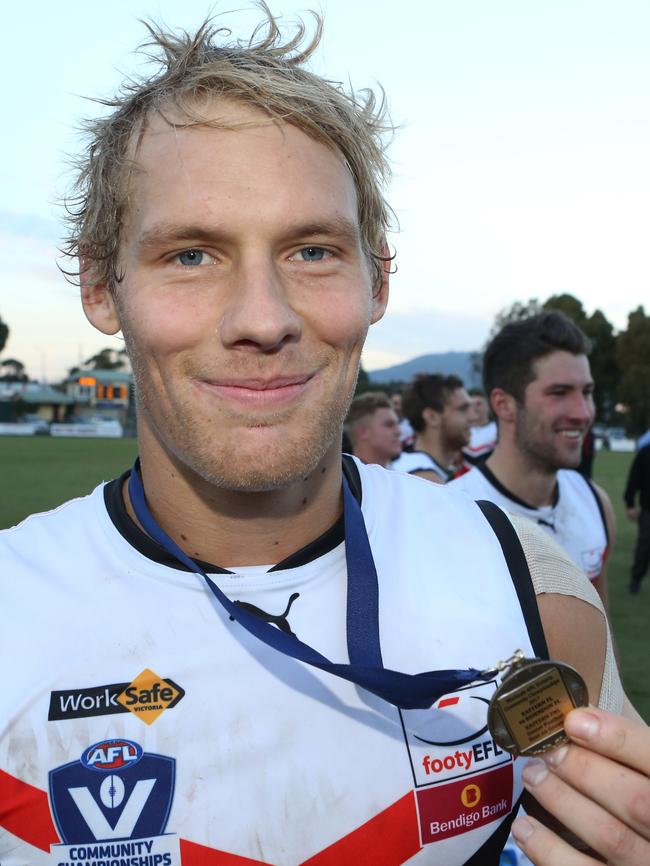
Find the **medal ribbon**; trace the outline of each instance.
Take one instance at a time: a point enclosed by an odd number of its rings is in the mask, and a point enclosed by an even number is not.
[[[334,663],[307,644],[268,623],[231,601],[199,565],[183,552],[158,524],[148,508],[136,460],[128,482],[129,496],[135,513],[144,530],[173,557],[194,573],[203,577],[208,587],[232,619],[260,640],[274,649],[302,662],[351,682],[403,709],[427,709],[441,696],[473,681],[491,679],[493,672],[473,670],[443,670],[409,674],[384,668],[382,660],[379,635],[379,592],[377,575],[360,506],[351,492],[347,480],[343,477],[345,548],[347,572],[347,641],[350,664]]]

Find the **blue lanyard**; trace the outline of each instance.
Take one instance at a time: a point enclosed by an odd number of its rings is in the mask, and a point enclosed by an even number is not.
[[[302,662],[356,684],[392,704],[405,709],[426,709],[443,695],[473,681],[490,679],[494,673],[475,669],[430,671],[412,675],[383,668],[379,635],[379,591],[376,571],[361,510],[344,476],[343,480],[345,547],[348,585],[347,598],[347,641],[350,664],[334,663],[295,636],[282,631],[229,600],[199,565],[184,553],[159,525],[148,508],[136,461],[129,478],[128,487],[131,504],[142,527],[160,546],[192,572],[204,578],[210,590],[231,617],[256,637],[274,649]]]

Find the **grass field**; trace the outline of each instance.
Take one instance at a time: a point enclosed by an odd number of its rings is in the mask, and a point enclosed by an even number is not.
[[[629,698],[647,722],[650,723],[650,689],[648,673],[650,662],[650,574],[645,580],[641,594],[633,596],[628,593],[629,576],[636,536],[636,526],[627,519],[622,498],[628,471],[633,455],[628,453],[598,452],[594,464],[594,480],[608,492],[615,510],[617,522],[617,536],[609,564],[609,582],[610,616],[619,652],[624,684]]]
[[[0,527],[11,526],[30,513],[49,509],[70,498],[88,493],[101,481],[115,477],[131,464],[137,451],[134,439],[113,440],[51,439],[47,437],[0,437],[0,465],[2,469],[2,496],[0,500]],[[627,587],[636,529],[626,518],[622,500],[622,494],[632,454],[603,452],[597,454],[595,462],[595,480],[605,488],[610,496],[617,516],[618,536],[611,558],[609,568],[611,618],[618,645],[625,686],[631,700],[646,720],[650,723],[650,689],[648,685],[648,667],[650,663],[650,575],[639,596],[628,595]]]

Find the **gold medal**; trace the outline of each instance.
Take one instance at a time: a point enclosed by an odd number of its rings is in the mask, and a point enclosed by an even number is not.
[[[586,685],[579,673],[567,664],[550,660],[526,659],[520,649],[508,660],[497,665],[496,671],[505,671],[501,683],[491,699],[488,710],[488,726],[494,740],[501,748],[515,755],[530,756],[539,755],[568,741],[563,725],[564,718],[571,709],[588,705],[588,693]]]

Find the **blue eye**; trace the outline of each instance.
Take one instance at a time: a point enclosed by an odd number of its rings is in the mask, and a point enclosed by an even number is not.
[[[178,260],[180,264],[187,266],[197,266],[202,264],[204,259],[204,255],[203,251],[196,249],[190,249],[178,254]]]
[[[300,255],[303,260],[309,262],[318,262],[323,260],[327,252],[322,247],[313,247],[306,247],[300,250]]]

